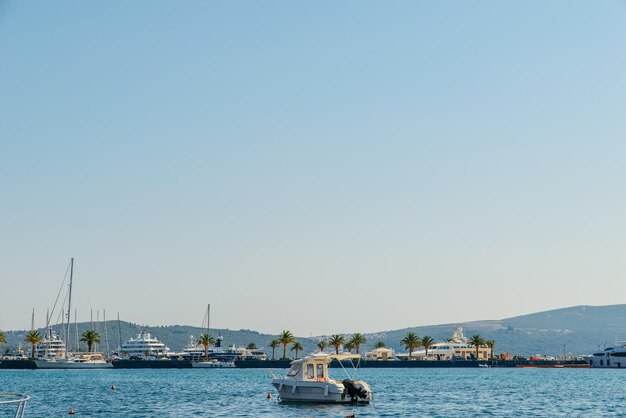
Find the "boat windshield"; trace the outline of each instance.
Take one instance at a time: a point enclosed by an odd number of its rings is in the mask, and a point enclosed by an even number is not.
[[[300,370],[301,366],[301,364],[297,363],[299,364],[293,364],[287,374],[287,376],[293,376],[297,375]]]

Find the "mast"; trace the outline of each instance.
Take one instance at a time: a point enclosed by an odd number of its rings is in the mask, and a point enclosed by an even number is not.
[[[64,308],[61,308],[61,328],[60,335],[67,336],[68,332],[65,326],[65,313]],[[67,359],[67,354],[69,347],[69,342],[66,338],[64,342],[65,344],[65,352],[64,354]]]
[[[121,343],[122,345],[121,338],[122,340],[121,333],[121,327],[119,315],[119,311],[117,314],[118,329],[119,347],[120,353],[118,353],[118,356],[121,356]]]
[[[105,341],[105,345],[107,354],[108,356],[109,351],[109,347],[108,336],[106,318],[106,310],[103,310],[103,317],[104,327]]]
[[[76,351],[79,352],[80,352],[79,338],[79,335],[77,323],[77,310],[75,307],[75,330],[76,338],[75,336],[76,342]]]
[[[210,335],[210,304],[208,304],[207,311],[207,335]]]
[[[44,353],[44,357],[47,358],[48,353],[49,349],[51,334],[49,323],[49,308],[47,309],[46,318],[46,326],[45,337],[46,341]]]
[[[66,338],[65,340],[67,344],[67,348],[69,348],[69,341],[70,331],[71,317],[70,319],[71,313],[71,301],[72,295],[73,273],[74,259],[72,256],[70,264],[70,271],[69,294],[68,300],[67,323],[68,325],[66,333]],[[68,357],[67,353],[67,349],[66,352],[66,358]]]

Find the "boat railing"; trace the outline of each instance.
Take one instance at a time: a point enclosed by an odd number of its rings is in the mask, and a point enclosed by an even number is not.
[[[15,418],[23,418],[27,402],[30,398],[29,396],[21,394],[0,394],[0,406],[10,405],[16,407]]]

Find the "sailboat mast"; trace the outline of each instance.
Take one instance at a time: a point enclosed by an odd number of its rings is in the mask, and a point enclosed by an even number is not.
[[[118,334],[119,350],[121,351],[121,342],[122,337],[121,336],[121,327],[119,313],[118,311],[117,315],[118,329]],[[121,352],[120,353],[117,354],[121,356]]]
[[[66,338],[65,340],[68,346],[67,348],[69,348],[69,341],[70,331],[71,317],[70,319],[71,313],[71,301],[72,295],[73,275],[73,271],[74,259],[72,256],[70,263],[70,272],[69,293],[68,300],[67,323],[68,325],[66,333]],[[67,349],[66,351],[66,359],[67,357]]]
[[[76,343],[76,351],[79,352],[80,352],[79,338],[79,335],[77,323],[77,309],[75,309],[75,331],[76,337],[75,335]]]
[[[104,326],[105,342],[105,346],[107,354],[108,355],[110,351],[109,348],[108,336],[106,318],[106,310],[103,310],[103,318]]]
[[[207,335],[210,335],[210,304],[208,304],[207,311]]]

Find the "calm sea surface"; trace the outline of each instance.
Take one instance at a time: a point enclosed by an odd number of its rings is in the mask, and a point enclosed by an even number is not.
[[[375,392],[374,404],[364,406],[318,405],[287,405],[279,402],[266,371],[233,369],[147,370],[0,370],[0,393],[15,392],[30,394],[31,398],[27,408],[27,417],[66,417],[70,408],[75,408],[76,416],[119,417],[163,417],[266,416],[270,417],[329,416],[342,417],[354,413],[357,417],[374,416],[433,416],[440,417],[475,416],[626,416],[626,370],[572,369],[361,369],[358,376],[367,381]],[[342,379],[343,370],[335,369],[330,374]],[[9,408],[0,407],[0,417],[8,416]],[[265,399],[269,391],[274,395],[274,399]],[[111,385],[118,386],[116,391],[111,390]],[[284,369],[273,373],[285,373]]]

